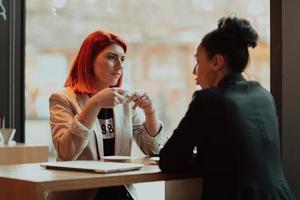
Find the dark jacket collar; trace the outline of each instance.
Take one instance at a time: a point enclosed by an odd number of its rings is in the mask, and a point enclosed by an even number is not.
[[[242,81],[246,81],[246,80],[241,73],[232,73],[228,75],[223,78],[224,79],[220,81],[218,85],[219,86],[227,85]]]

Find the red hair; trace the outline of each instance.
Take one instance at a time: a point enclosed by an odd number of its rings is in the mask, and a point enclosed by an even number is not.
[[[117,44],[121,46],[126,54],[127,48],[126,42],[119,36],[111,32],[102,30],[97,30],[97,31],[90,33],[87,37],[83,42],[79,50],[73,63],[69,74],[65,82],[65,87],[69,87],[73,89],[75,93],[85,93],[92,94],[97,92],[97,90],[94,78],[93,64],[96,57],[102,50],[108,46],[113,44]],[[119,79],[116,87],[120,87],[122,83],[123,74]]]

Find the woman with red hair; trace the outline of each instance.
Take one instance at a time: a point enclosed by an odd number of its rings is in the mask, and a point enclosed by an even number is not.
[[[57,152],[57,160],[99,160],[102,156],[118,155],[130,156],[131,152],[132,139],[134,138],[141,149],[146,154],[157,154],[161,141],[161,133],[162,123],[158,120],[155,108],[149,95],[145,92],[141,91],[128,93],[128,90],[121,88],[123,76],[123,64],[127,47],[125,41],[119,36],[111,32],[102,30],[98,30],[89,34],[83,42],[72,66],[69,74],[65,83],[65,87],[62,91],[52,94],[50,98],[50,122],[54,146]],[[129,192],[123,187],[117,187],[98,190],[97,199],[135,199],[135,195],[132,187],[126,186]]]

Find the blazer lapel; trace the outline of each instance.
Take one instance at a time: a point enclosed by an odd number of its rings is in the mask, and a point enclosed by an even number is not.
[[[93,127],[93,131],[95,135],[97,144],[98,152],[100,156],[100,158],[104,155],[103,144],[103,137],[101,132],[101,128],[100,125],[99,120],[96,120],[96,121]],[[79,94],[77,100],[81,109],[82,109],[86,102],[89,98],[88,95],[84,94],[81,94],[80,96]]]

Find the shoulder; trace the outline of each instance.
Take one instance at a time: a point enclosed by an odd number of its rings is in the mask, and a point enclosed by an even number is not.
[[[202,113],[206,113],[206,111],[209,115],[217,111],[223,110],[224,106],[224,105],[226,101],[224,97],[224,92],[219,88],[208,88],[210,89],[205,89],[194,92],[192,101],[191,102],[189,106],[189,109],[197,110],[201,110]]]
[[[68,104],[68,102],[76,101],[77,97],[77,95],[71,88],[67,87],[63,88],[62,90],[54,92],[55,93],[52,93],[49,99],[50,102],[60,102],[66,104]]]
[[[269,102],[268,103],[274,104],[274,100],[273,96],[270,91],[269,91],[265,88],[258,82],[254,81],[251,81],[252,86],[254,91],[255,96],[259,96],[260,98],[265,99]]]
[[[229,93],[229,94],[233,93],[234,94],[238,93],[239,94],[245,94],[249,96],[250,97],[252,96],[256,98],[266,98],[271,99],[273,98],[271,93],[258,82],[257,81],[249,80],[250,81],[245,81],[240,83],[233,87],[231,87],[228,89],[226,89],[232,93]]]
[[[264,87],[258,82],[256,81],[248,81],[248,85],[249,83],[253,88],[261,90],[262,92],[269,96],[272,96],[272,94]]]
[[[200,102],[204,103],[207,102],[207,103],[218,100],[222,99],[223,94],[224,95],[221,89],[219,88],[208,88],[210,89],[206,89],[195,91],[193,95],[193,99],[192,102]]]

